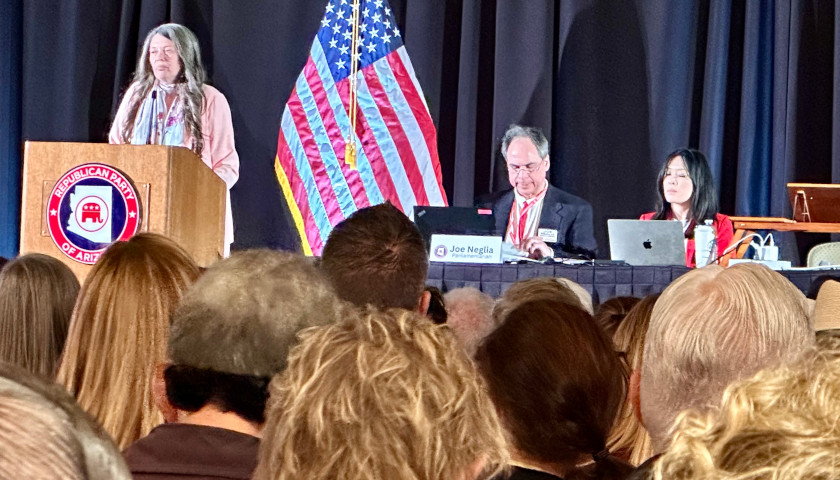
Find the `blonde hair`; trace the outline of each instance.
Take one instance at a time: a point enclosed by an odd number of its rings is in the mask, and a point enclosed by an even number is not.
[[[544,299],[556,299],[583,309],[592,315],[591,295],[589,299],[588,309],[586,303],[580,295],[580,291],[574,291],[571,285],[577,285],[573,282],[551,277],[539,277],[519,281],[513,284],[497,301],[493,311],[493,317],[495,325],[500,325],[510,312],[522,304],[533,300]],[[584,293],[589,294],[578,285]]]
[[[617,328],[612,338],[616,350],[622,354],[622,362],[626,379],[629,385],[629,376],[632,371],[641,369],[644,344],[652,310],[659,294],[650,295],[639,301],[631,308]],[[653,455],[650,436],[637,417],[629,395],[620,409],[607,441],[607,448],[615,455],[637,466]]]
[[[114,442],[73,400],[60,386],[44,381],[24,370],[9,364],[0,364],[0,452],[0,478],[7,479],[28,478],[66,480],[129,480],[131,476]]]
[[[381,312],[367,311],[361,318],[328,326],[311,328],[300,334],[301,342],[290,351],[288,368],[272,380],[258,465],[253,478],[278,480],[304,478],[308,480],[348,478],[357,479],[454,479],[478,459],[485,459],[490,466],[505,464],[507,459],[502,430],[483,383],[469,360],[446,329],[415,313],[397,309]]]
[[[64,355],[58,371],[58,380],[73,394],[84,409],[99,421],[122,449],[126,447],[164,420],[155,406],[150,386],[155,366],[165,361],[170,315],[184,291],[199,276],[199,269],[187,252],[170,239],[158,234],[144,233],[110,246],[93,267],[82,288],[72,318]]]
[[[834,480],[840,471],[840,365],[840,352],[836,351],[816,354],[799,365],[763,370],[751,378],[731,385],[724,393],[719,414],[690,411],[681,414],[671,447],[657,462],[654,469],[656,479],[787,480]]]
[[[654,449],[660,451],[666,446],[669,429],[680,411],[690,408],[701,410],[714,409],[724,388],[731,382],[748,376],[760,369],[793,361],[808,347],[814,344],[814,332],[810,325],[804,306],[805,297],[790,281],[765,266],[754,264],[740,264],[726,269],[713,265],[692,271],[680,277],[665,289],[654,307],[645,343],[640,389],[642,418],[654,442]]]
[[[21,366],[32,372],[51,379],[55,376],[61,354],[66,340],[73,307],[80,288],[78,280],[69,268],[57,259],[38,253],[19,256],[0,269],[0,360]]]
[[[594,308],[591,294],[582,286],[576,282],[568,278],[562,277],[554,277],[555,281],[569,288],[577,297],[582,308],[591,315],[594,315]]]

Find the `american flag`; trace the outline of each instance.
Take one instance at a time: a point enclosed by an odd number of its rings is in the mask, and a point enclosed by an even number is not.
[[[275,171],[299,233],[304,254],[319,255],[333,226],[359,209],[388,201],[409,215],[414,205],[447,205],[437,150],[435,128],[391,10],[385,0],[359,0],[358,50],[352,53],[354,0],[330,0],[305,66],[298,78],[283,113],[278,141]],[[344,162],[346,141],[351,130],[349,107],[351,66],[353,61],[358,61],[357,84],[357,123],[352,139],[357,145],[356,169]]]

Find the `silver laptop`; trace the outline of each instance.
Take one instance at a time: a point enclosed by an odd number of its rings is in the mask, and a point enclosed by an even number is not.
[[[685,248],[684,235],[681,222],[666,220],[653,220],[645,221],[639,220],[609,219],[608,224],[608,232],[611,256],[611,260],[622,260],[631,265],[685,265]]]

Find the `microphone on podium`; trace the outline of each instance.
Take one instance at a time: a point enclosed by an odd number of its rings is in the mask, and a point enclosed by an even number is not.
[[[149,132],[147,142],[147,144],[152,144],[152,134],[153,130],[156,130],[155,113],[157,91],[153,90],[151,94],[151,101],[152,99],[150,113]]]

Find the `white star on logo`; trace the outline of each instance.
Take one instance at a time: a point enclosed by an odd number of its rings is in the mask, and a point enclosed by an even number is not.
[[[394,28],[393,31],[394,37],[399,37],[401,36],[399,30],[396,28]]]
[[[339,47],[339,51],[340,51],[342,55],[346,55],[348,53],[349,47],[349,46],[345,44],[341,47]]]
[[[337,13],[337,17],[343,19],[345,13],[343,9],[341,10]]]
[[[341,26],[336,23],[332,28],[334,34],[339,34],[340,30],[341,30]]]
[[[375,45],[371,41],[366,47],[369,53],[371,53],[375,51],[376,49]]]
[[[354,61],[358,62],[360,60],[361,54],[357,53],[353,55],[353,57]]]
[[[50,214],[51,216],[55,216],[57,215],[57,211],[56,209],[52,209],[51,211],[50,209]]]
[[[337,41],[334,37],[329,43],[331,49],[332,48],[337,48]]]
[[[373,38],[378,38],[379,36],[378,31],[376,28],[372,28],[370,32],[370,36]]]
[[[386,32],[385,35],[382,36],[382,41],[385,43],[389,43],[391,38]]]
[[[378,12],[374,14],[372,18],[374,21],[375,22],[379,22],[381,18],[381,16]]]
[[[132,211],[130,211],[128,215],[129,215],[129,218],[135,218],[136,216],[136,212]]]
[[[352,37],[352,33],[349,31],[346,32],[342,34],[345,39],[346,40],[350,40]]]
[[[386,19],[382,22],[385,28],[390,28],[391,25],[389,20],[387,19]]]
[[[386,15],[391,15],[391,11],[390,8],[386,7],[384,10]]]
[[[337,62],[336,63],[336,68],[339,69],[345,69],[345,61],[342,59],[341,59]]]
[[[376,0],[374,3],[376,7],[377,8],[381,8],[383,4],[382,0]]]
[[[321,22],[321,23],[323,27],[328,27],[330,24],[329,19],[325,17]]]
[[[332,13],[334,9],[334,5],[330,3],[330,4],[327,5],[326,10],[327,12]]]
[[[366,19],[369,15],[369,9],[367,8],[366,7],[363,11],[363,15]]]

